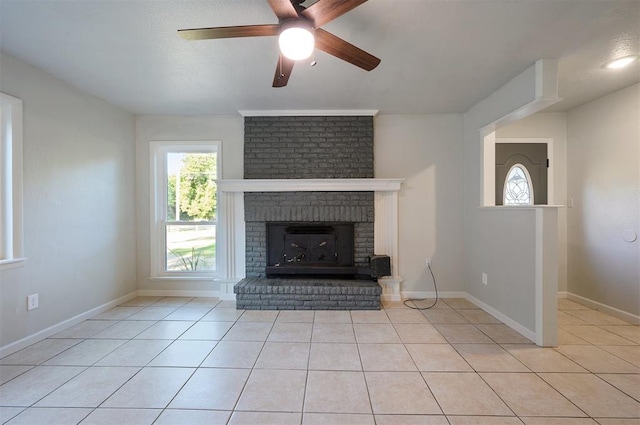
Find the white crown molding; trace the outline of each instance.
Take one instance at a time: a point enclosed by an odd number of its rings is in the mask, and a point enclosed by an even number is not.
[[[244,117],[253,117],[266,116],[270,117],[277,116],[376,116],[380,110],[239,110],[238,113]]]
[[[370,179],[254,179],[232,180],[223,180],[218,182],[218,189],[222,192],[278,192],[301,191],[363,191],[396,192],[400,190],[403,179],[383,179],[374,178]]]

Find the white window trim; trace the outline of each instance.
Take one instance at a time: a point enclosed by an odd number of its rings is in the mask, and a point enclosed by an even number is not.
[[[212,272],[196,271],[174,272],[167,272],[164,267],[165,249],[165,237],[164,226],[166,222],[166,207],[164,203],[165,193],[167,192],[165,174],[166,166],[166,154],[173,152],[217,152],[217,173],[216,180],[220,182],[222,175],[222,145],[220,141],[151,141],[149,153],[150,161],[150,277],[154,280],[210,280],[220,275],[221,268],[220,243],[219,232],[221,225],[220,220],[221,200],[218,194],[216,225],[216,270]]]
[[[23,242],[24,237],[23,226],[23,105],[21,100],[0,92],[0,102],[2,109],[0,128],[2,132],[2,143],[0,143],[0,200],[0,270],[4,270],[21,267],[25,260]]]

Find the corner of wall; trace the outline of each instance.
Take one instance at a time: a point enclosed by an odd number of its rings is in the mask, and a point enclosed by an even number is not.
[[[465,164],[464,186],[465,202],[464,229],[464,259],[466,292],[525,328],[539,336],[544,330],[539,327],[537,318],[543,306],[536,302],[535,292],[540,285],[535,276],[542,276],[536,246],[537,223],[535,209],[518,209],[499,207],[481,207],[488,192],[485,188],[490,179],[484,181],[483,177],[486,169],[494,169],[483,161],[485,147],[484,137],[500,128],[529,116],[560,100],[557,96],[557,61],[542,59],[469,110],[464,116]],[[545,293],[553,289],[554,298],[558,289],[552,285],[544,285]],[[488,277],[486,285],[480,277],[484,272]],[[538,299],[550,299],[546,296]]]

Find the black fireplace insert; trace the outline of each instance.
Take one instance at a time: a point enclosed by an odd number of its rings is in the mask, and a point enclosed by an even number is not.
[[[268,222],[267,227],[267,261],[266,272],[267,276],[300,275],[354,277],[357,272],[354,262],[354,223],[330,223],[324,222],[314,223]]]

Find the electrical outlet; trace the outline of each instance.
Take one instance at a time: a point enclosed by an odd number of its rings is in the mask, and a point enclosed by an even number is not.
[[[39,300],[37,292],[36,294],[28,295],[27,300],[27,310],[31,311],[29,310],[37,309],[39,305]]]
[[[432,258],[428,257],[426,259],[426,266],[429,267],[431,266],[431,259]]]
[[[482,282],[484,285],[488,285],[488,278],[487,273],[484,273],[483,271],[482,276]]]

